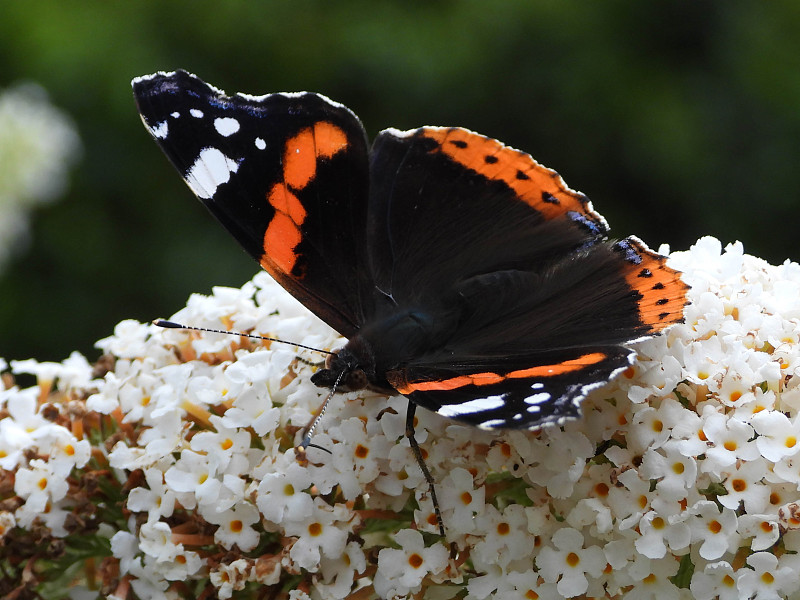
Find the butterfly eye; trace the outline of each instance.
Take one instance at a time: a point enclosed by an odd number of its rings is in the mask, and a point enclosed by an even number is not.
[[[354,369],[347,374],[345,384],[348,390],[353,391],[364,389],[368,384],[367,374],[361,369]]]

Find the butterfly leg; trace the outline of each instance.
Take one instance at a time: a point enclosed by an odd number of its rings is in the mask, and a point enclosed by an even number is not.
[[[416,406],[413,402],[409,400],[407,409],[405,433],[416,460],[422,472],[425,479],[428,484],[434,511],[441,536],[446,537],[442,518],[435,488],[434,481],[426,465],[419,445],[415,437],[414,420]]]

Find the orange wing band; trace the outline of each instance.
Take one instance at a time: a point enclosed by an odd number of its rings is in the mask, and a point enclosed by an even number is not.
[[[399,393],[406,395],[414,392],[437,391],[447,391],[471,385],[479,386],[496,384],[509,379],[538,378],[555,376],[573,372],[602,361],[608,356],[600,351],[586,354],[574,359],[555,364],[538,366],[514,371],[504,374],[500,374],[488,372],[462,376],[436,381],[427,381],[412,383],[405,381],[400,381],[400,376],[390,383],[396,388]]]
[[[260,262],[263,268],[269,272],[276,270],[289,274],[294,268],[298,259],[296,249],[302,240],[301,227],[307,215],[306,210],[294,192],[303,190],[315,177],[319,160],[330,158],[347,147],[347,137],[342,129],[328,122],[321,122],[303,129],[285,143],[283,155],[283,181],[274,184],[267,193],[267,201],[275,210],[275,214],[266,229],[263,243],[264,254]]]
[[[498,141],[461,128],[441,128],[432,127],[420,129],[421,134],[438,142],[441,151],[453,160],[471,169],[492,180],[501,180],[514,190],[520,199],[539,211],[548,220],[572,211],[586,214],[591,211],[588,199],[582,194],[568,188],[558,173],[536,162],[529,154],[504,145]]]

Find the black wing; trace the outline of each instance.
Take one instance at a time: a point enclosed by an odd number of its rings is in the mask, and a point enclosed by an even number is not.
[[[366,134],[358,118],[348,108],[314,93],[278,93],[257,97],[240,94],[228,96],[183,70],[138,78],[133,81],[134,93],[144,124],[194,193],[254,259],[262,265],[280,284],[341,334],[350,337],[363,322],[372,288],[365,250],[368,186],[368,155]]]
[[[637,240],[630,238],[614,244],[605,240],[608,226],[583,195],[569,189],[556,173],[539,165],[528,155],[463,129],[424,128],[410,132],[383,131],[373,145],[371,166],[370,235],[371,262],[376,284],[398,308],[430,314],[432,322],[448,323],[425,348],[409,352],[387,375],[388,382],[416,403],[444,415],[486,427],[532,427],[578,414],[579,401],[592,388],[602,384],[630,363],[632,352],[623,344],[657,332],[681,318],[686,288],[675,271]],[[378,355],[381,341],[373,340]]]

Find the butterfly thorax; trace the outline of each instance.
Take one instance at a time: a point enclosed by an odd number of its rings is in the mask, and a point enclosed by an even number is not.
[[[342,391],[354,391],[367,388],[384,393],[397,393],[387,380],[386,374],[400,368],[432,346],[441,343],[443,336],[441,319],[434,319],[430,312],[410,309],[395,312],[367,323],[348,342],[342,349],[328,358],[325,368],[314,374],[311,382],[320,387],[331,388],[335,386]]]

